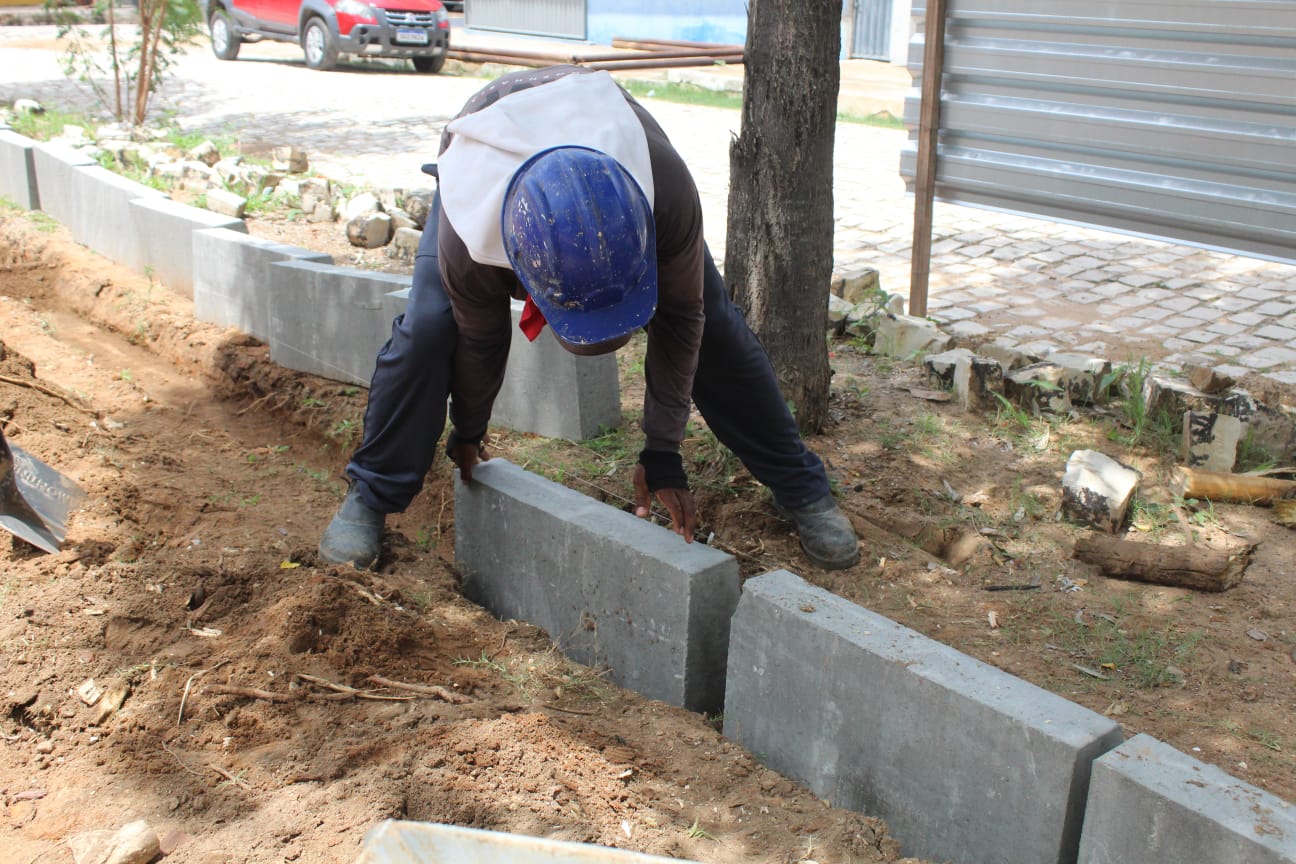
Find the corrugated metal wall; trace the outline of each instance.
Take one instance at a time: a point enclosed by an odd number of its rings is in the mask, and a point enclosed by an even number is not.
[[[1122,0],[1115,2],[1060,0],[949,0],[937,184],[939,199],[990,206],[1288,260],[1296,260],[1296,0]],[[916,161],[916,135],[912,135],[900,162],[903,176],[912,184]],[[910,66],[916,73],[922,68],[922,23],[910,52]],[[906,121],[916,130],[919,105],[915,94],[906,101]],[[914,16],[924,16],[927,0],[915,0]]]
[[[851,58],[857,58],[889,61],[892,30],[892,18],[893,0],[856,0],[854,8],[854,22]]]
[[[464,10],[466,26],[474,29],[497,30],[513,33],[580,39],[586,39],[586,0],[466,0]]]

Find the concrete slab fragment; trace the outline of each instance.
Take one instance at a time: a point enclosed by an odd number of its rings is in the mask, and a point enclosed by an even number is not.
[[[1121,742],[1117,723],[930,639],[781,570],[748,579],[731,626],[724,732],[775,770],[798,779],[833,804],[884,818],[906,855],[971,864],[1034,864],[1075,861],[1092,760]]]
[[[690,864],[680,859],[669,859],[605,847],[539,838],[439,824],[387,820],[371,830],[364,840],[361,854],[354,864],[516,864],[667,864]]]
[[[561,347],[547,327],[534,342],[529,342],[517,326],[523,310],[523,302],[513,301],[511,307],[512,322],[510,352],[505,378],[493,407],[492,424],[519,431],[560,439],[577,441],[595,437],[621,423],[619,377],[615,355],[584,357],[573,355]],[[397,292],[387,297],[389,320],[403,313],[408,301],[408,292]]]
[[[501,618],[517,618],[543,627],[564,654],[584,664],[610,667],[612,680],[645,696],[698,711],[718,711],[723,703],[730,619],[739,597],[739,570],[733,557],[697,542],[688,544],[668,530],[495,458],[475,468],[471,487],[457,482],[455,505],[456,557],[466,595]]]
[[[1296,861],[1296,806],[1181,752],[1145,734],[1139,734],[1094,762],[1079,854],[1079,864],[1177,864],[1191,861],[1245,864],[1291,864]]]
[[[309,261],[291,260],[272,264],[269,298],[271,360],[287,368],[308,372],[335,380],[367,386],[371,382],[378,352],[390,335],[391,319],[387,314],[385,299],[388,294],[408,288],[410,276],[372,272]]]
[[[38,189],[33,151],[35,141],[3,127],[0,131],[0,196],[28,210],[40,210]]]
[[[161,197],[136,198],[130,202],[132,221],[140,240],[137,257],[120,261],[136,270],[149,271],[168,289],[187,297],[193,297],[194,273],[192,233],[197,230],[225,228],[238,233],[247,234],[246,224],[241,219],[235,219]]]
[[[270,297],[274,290],[273,280],[283,272],[272,269],[272,265],[281,261],[296,260],[332,264],[332,258],[326,254],[250,236],[226,228],[201,229],[192,233],[194,284],[194,314],[199,320],[223,326],[232,326],[264,342],[270,342]]]

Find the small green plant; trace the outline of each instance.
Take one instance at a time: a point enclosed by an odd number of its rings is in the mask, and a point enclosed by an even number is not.
[[[996,392],[992,394],[999,404],[998,413],[998,418],[1005,418],[1019,426],[1025,431],[1031,431],[1033,427],[1033,419],[1029,412],[1022,408],[1015,405],[1003,395]]]
[[[322,408],[326,406],[326,403],[321,399],[312,395],[308,395],[302,398],[301,405],[302,408]]]
[[[1247,424],[1247,433],[1239,444],[1236,471],[1241,473],[1248,472],[1260,472],[1270,470],[1278,466],[1278,462],[1267,449],[1256,440],[1253,424]]]
[[[714,836],[701,827],[697,816],[686,832],[687,836],[691,839],[702,839],[715,840]]]

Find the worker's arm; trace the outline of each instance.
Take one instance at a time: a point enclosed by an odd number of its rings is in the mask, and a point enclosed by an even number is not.
[[[459,237],[442,211],[439,226],[439,261],[443,284],[451,304],[458,331],[452,364],[450,417],[454,427],[449,448],[465,482],[471,482],[472,466],[485,455],[479,446],[486,433],[494,401],[502,385],[511,339],[510,298],[517,281],[511,270],[473,263]]]

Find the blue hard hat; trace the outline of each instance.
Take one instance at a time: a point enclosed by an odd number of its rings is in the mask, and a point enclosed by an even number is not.
[[[535,153],[514,173],[504,198],[501,221],[505,252],[518,278],[559,338],[571,344],[593,344],[621,337],[645,326],[655,311],[657,295],[655,228],[651,208],[640,186],[619,162],[606,154],[587,147],[562,146]]]

